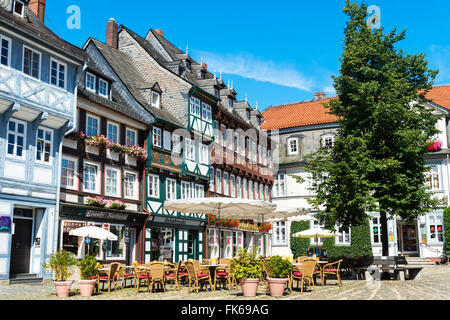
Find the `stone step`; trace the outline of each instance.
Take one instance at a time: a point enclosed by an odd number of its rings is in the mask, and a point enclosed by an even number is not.
[[[9,280],[9,284],[26,284],[37,283],[41,283],[43,282],[43,278],[39,277],[37,277],[37,274],[18,274],[14,275],[11,275]]]

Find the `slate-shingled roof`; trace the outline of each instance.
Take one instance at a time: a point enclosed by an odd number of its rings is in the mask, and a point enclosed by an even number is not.
[[[97,40],[92,39],[93,42],[113,69],[117,75],[140,104],[146,108],[152,115],[167,122],[175,124],[176,126],[183,127],[183,125],[180,121],[165,110],[156,108],[150,105],[142,94],[139,88],[148,87],[152,87],[155,83],[148,83],[135,68],[129,56],[125,53],[111,47]]]
[[[27,8],[25,16],[23,18],[13,14],[0,6],[0,24],[12,27],[17,29],[24,33],[27,38],[39,40],[47,45],[51,49],[59,52],[64,55],[69,55],[74,59],[78,60],[81,65],[84,60],[79,48],[67,42],[58,36],[50,29],[28,8]]]

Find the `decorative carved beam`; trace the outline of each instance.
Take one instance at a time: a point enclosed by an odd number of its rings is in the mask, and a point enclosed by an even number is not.
[[[48,119],[48,114],[47,112],[43,112],[32,122],[32,126],[33,132],[37,130],[38,126],[44,121]]]
[[[20,105],[18,103],[14,103],[3,113],[2,118],[3,116],[3,125],[6,126],[9,120],[16,111],[17,113],[20,109]]]

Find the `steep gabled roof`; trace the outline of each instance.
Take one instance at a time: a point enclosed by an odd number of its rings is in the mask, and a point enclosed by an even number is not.
[[[140,90],[140,88],[149,88],[153,87],[155,83],[148,83],[135,68],[129,56],[125,53],[109,46],[95,39],[91,39],[93,43],[100,52],[123,83],[138,102],[153,115],[158,118],[175,125],[175,126],[184,127],[178,119],[171,115],[168,111],[151,106]]]
[[[450,85],[438,85],[433,87],[425,96],[426,99],[430,100],[436,104],[441,106],[445,108],[446,109],[450,110]]]

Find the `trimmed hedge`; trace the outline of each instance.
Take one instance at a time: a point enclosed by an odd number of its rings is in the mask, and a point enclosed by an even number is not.
[[[351,258],[356,257],[373,256],[372,249],[369,219],[364,224],[357,226],[351,228],[351,246],[335,246],[335,238],[327,238],[323,239],[323,244],[319,247],[326,250],[327,257],[334,258],[338,258],[347,257]],[[310,228],[310,221],[298,221],[291,223],[291,250],[294,256],[297,257],[305,255],[310,247],[310,239],[296,238],[292,237],[293,234],[300,231],[306,230]]]
[[[444,233],[444,248],[446,248],[449,253],[450,251],[450,236],[446,236],[446,235],[450,235],[450,207],[448,207],[443,211],[443,215]]]

